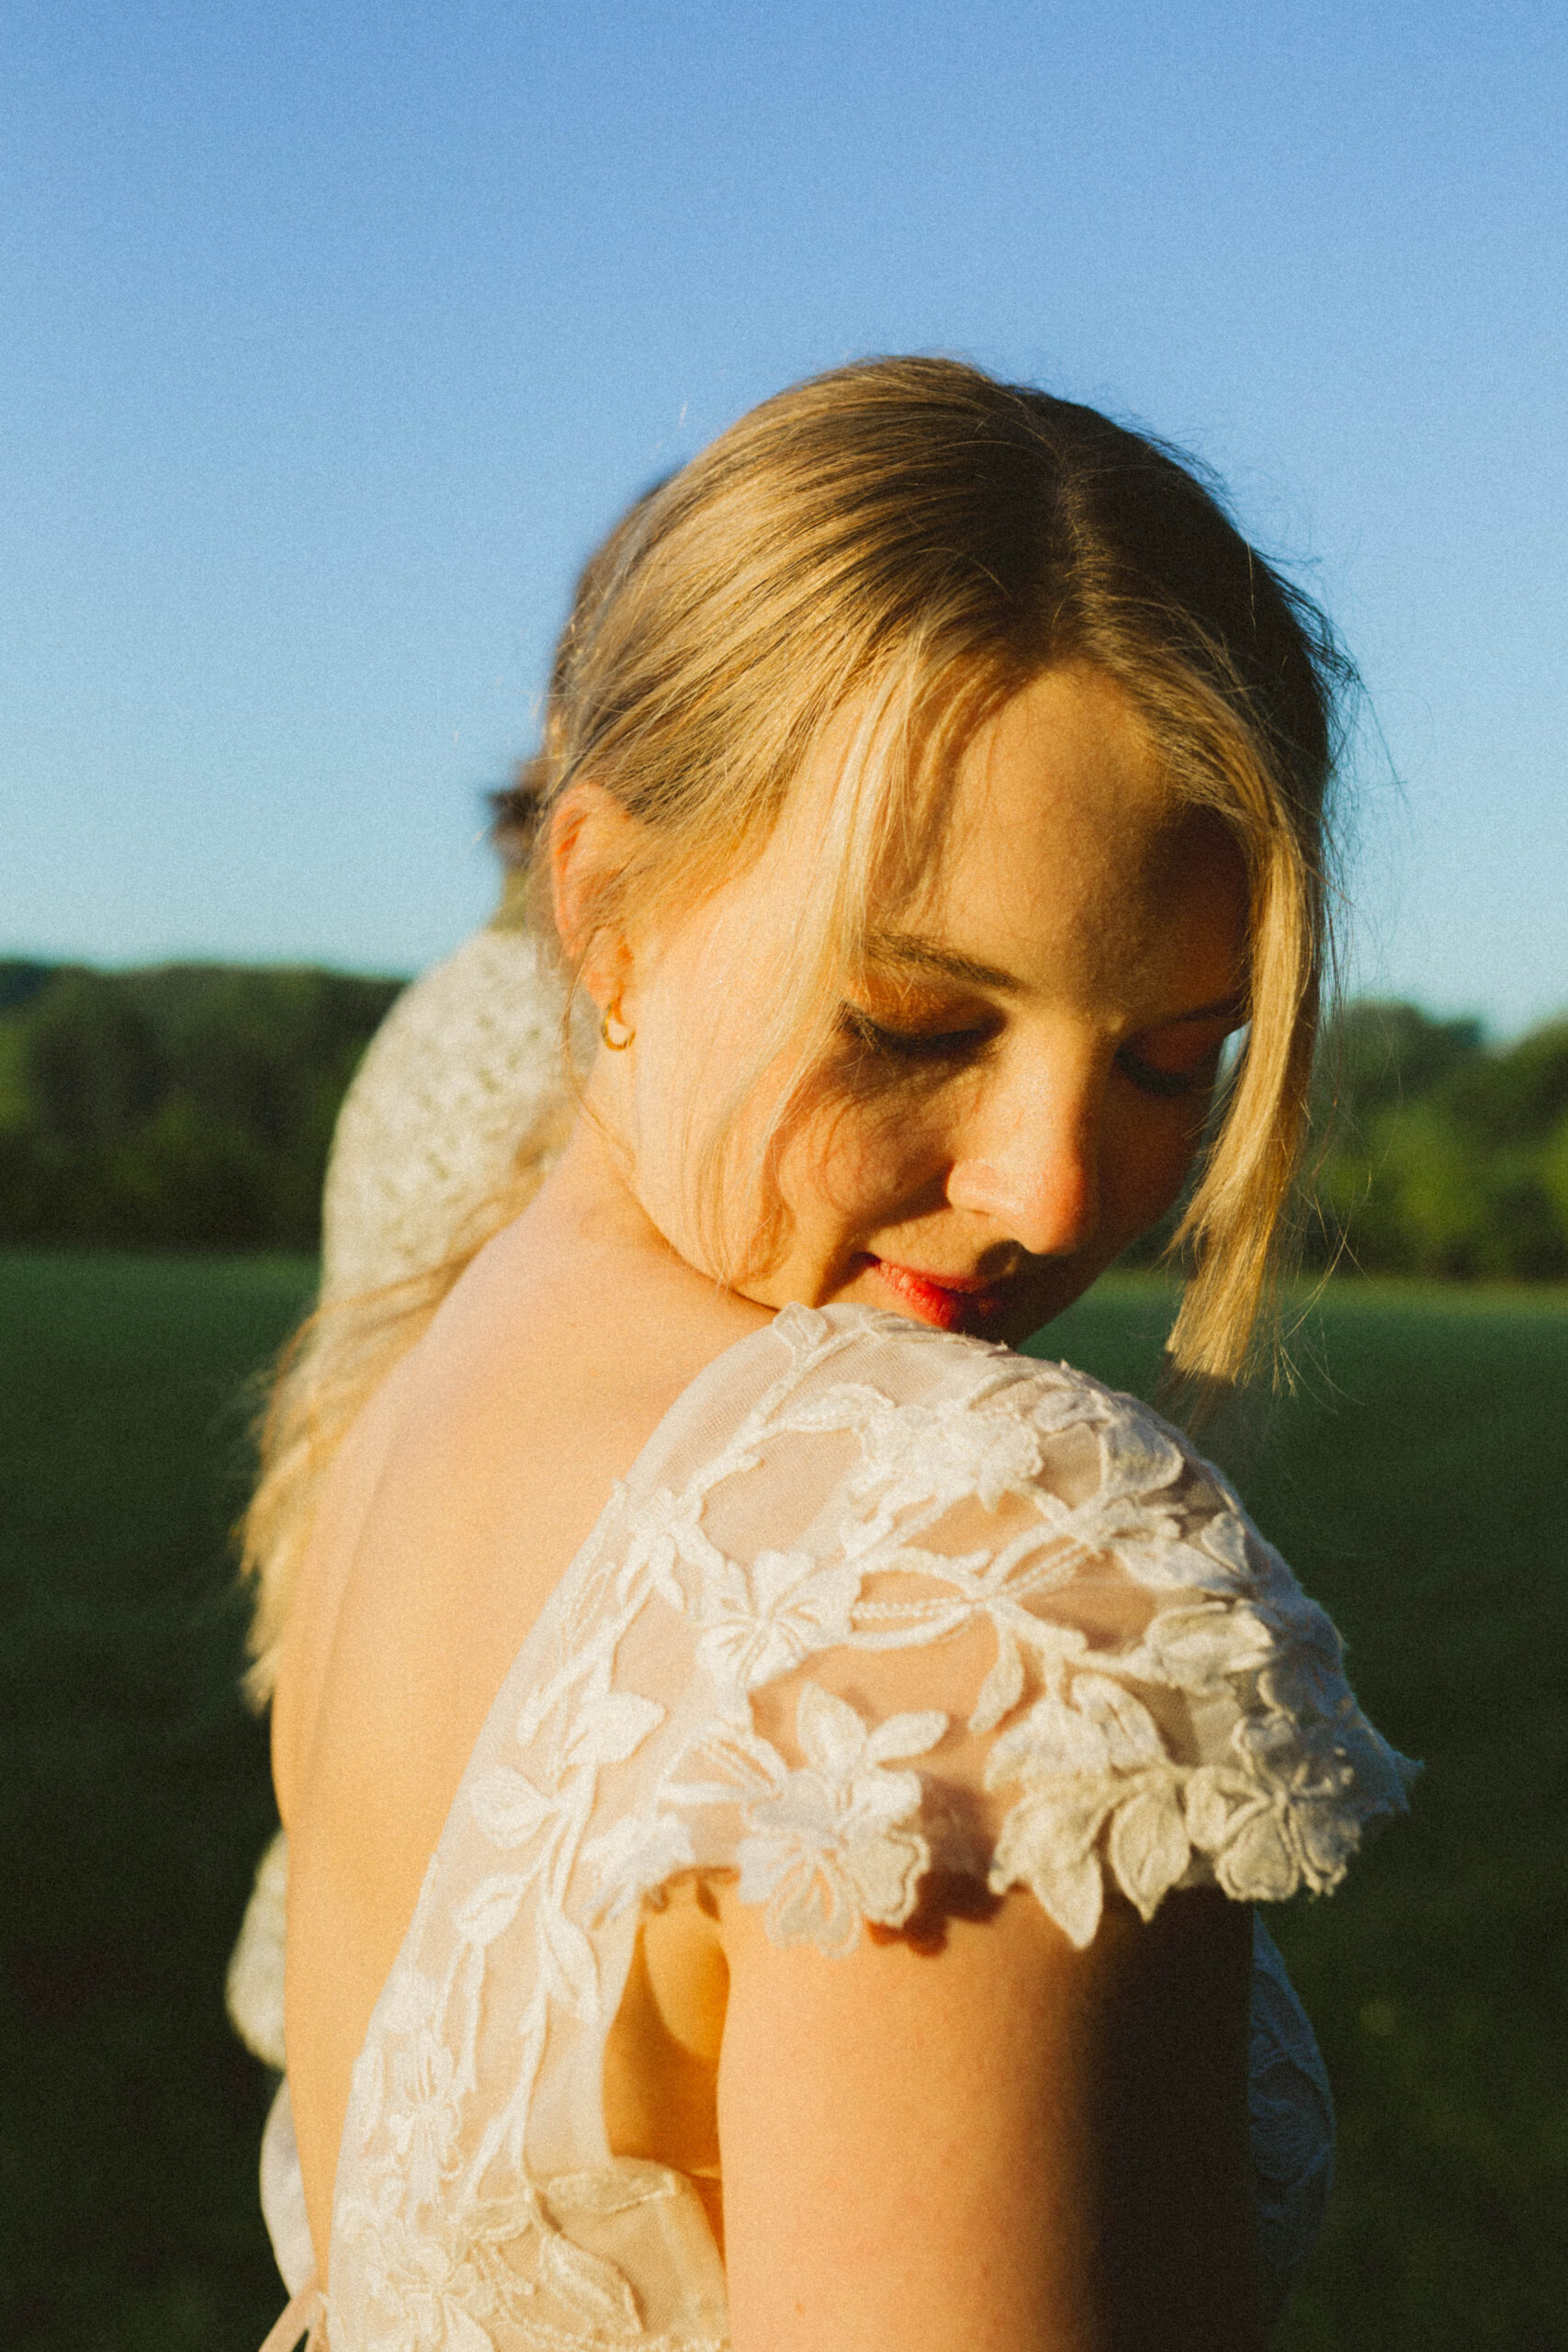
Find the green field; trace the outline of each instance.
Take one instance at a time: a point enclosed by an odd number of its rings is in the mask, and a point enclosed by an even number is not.
[[[0,1252],[0,1514],[4,1514],[3,1798],[5,2097],[0,2105],[0,2341],[41,2352],[253,2352],[279,2300],[254,2201],[255,2150],[268,2085],[223,2023],[222,1969],[271,1815],[264,1732],[233,1697],[241,1635],[224,1538],[243,1483],[244,1379],[284,1334],[311,1280],[305,1260],[67,1256]],[[1565,1849],[1568,1733],[1558,1695],[1568,1626],[1562,1532],[1568,1521],[1568,1296],[1345,1284],[1331,1291],[1297,1336],[1302,1391],[1278,1412],[1244,1483],[1255,1511],[1348,1634],[1353,1679],[1379,1726],[1427,1766],[1412,1815],[1360,1858],[1340,1894],[1271,1920],[1317,2025],[1340,2100],[1342,2157],[1329,2231],[1279,2339],[1284,2352],[1432,2352],[1568,2345]],[[1048,1347],[1124,1385],[1147,1385],[1169,1304],[1157,1283],[1116,1279],[1051,1330]]]

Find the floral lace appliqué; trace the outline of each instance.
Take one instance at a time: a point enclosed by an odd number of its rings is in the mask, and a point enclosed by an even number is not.
[[[1333,1629],[1245,1520],[1225,1485],[1155,1415],[1077,1374],[858,1308],[788,1309],[694,1385],[710,1419],[676,1411],[608,1507],[524,1649],[484,1729],[356,2069],[339,2173],[332,2258],[332,2352],[717,2351],[726,2339],[721,2269],[690,2186],[660,2166],[607,2157],[598,2082],[642,1901],[681,1871],[727,1869],[776,1940],[846,1953],[867,1922],[894,1928],[909,1919],[945,1824],[961,1815],[983,1842],[991,1888],[1029,1887],[1076,1946],[1093,1939],[1109,1879],[1149,1918],[1172,1887],[1208,1881],[1247,1901],[1334,1887],[1369,1820],[1401,1808],[1408,1771],[1356,1710]],[[953,1643],[975,1669],[963,1713],[909,1703],[912,1655]],[[763,1734],[757,1702],[787,1677],[763,1721],[791,1723],[792,1753]]]

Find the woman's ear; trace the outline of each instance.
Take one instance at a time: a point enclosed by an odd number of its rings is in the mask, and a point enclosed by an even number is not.
[[[589,780],[571,784],[550,812],[547,856],[554,921],[567,963],[577,969],[586,992],[602,1007],[611,1002],[623,983],[631,955],[620,909],[615,908],[613,887],[628,863],[637,825],[606,788]]]

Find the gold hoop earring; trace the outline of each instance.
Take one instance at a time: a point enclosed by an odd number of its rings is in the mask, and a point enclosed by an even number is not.
[[[618,995],[613,1005],[605,1011],[601,1022],[600,1032],[602,1042],[610,1051],[622,1052],[630,1047],[635,1036],[635,1030],[626,1028],[619,1014],[620,999]],[[611,1034],[612,1022],[625,1033],[618,1036]]]

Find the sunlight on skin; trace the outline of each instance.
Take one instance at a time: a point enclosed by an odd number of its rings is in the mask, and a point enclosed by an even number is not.
[[[783,1258],[740,1287],[761,1305],[856,1300],[1018,1342],[1071,1303],[1178,1195],[1201,1130],[1224,1037],[1237,1027],[1245,976],[1246,884],[1239,853],[1216,817],[1176,802],[1127,697],[1097,673],[1078,665],[1047,672],[1004,706],[962,762],[944,869],[928,902],[904,910],[843,1009],[845,1069],[832,1102],[799,1121],[780,1154],[780,1185],[792,1228]],[[585,978],[637,1033],[635,1056],[600,1056],[590,1100],[628,1148],[636,1205],[689,1262],[700,1264],[682,1149],[697,1035],[706,1046],[695,1080],[744,1064],[766,975],[786,955],[810,864],[816,779],[808,778],[753,870],[662,938],[656,959],[639,958],[636,941],[599,949]]]
[[[842,1007],[843,1065],[786,1138],[777,1164],[789,1226],[783,1257],[739,1287],[760,1306],[854,1300],[1018,1342],[1071,1303],[1179,1194],[1206,1116],[1224,1042],[1238,1026],[1244,981],[1246,887],[1240,854],[1216,818],[1175,802],[1127,700],[1093,671],[1047,673],[1004,707],[963,761],[944,866],[936,887],[882,936]],[[867,1946],[855,1971],[774,1951],[728,1894],[694,1904],[690,1887],[646,1920],[632,1983],[605,2053],[606,2107],[615,2149],[679,2165],[694,2177],[717,2232],[725,2225],[717,2164],[722,2095],[728,2188],[745,2197],[736,2340],[814,2344],[843,2318],[843,2260],[883,2233],[888,2303],[857,2312],[874,2336],[895,2311],[908,2340],[909,2184],[897,2145],[915,2121],[900,2110],[884,2146],[885,2088],[863,2077],[864,1998],[886,2007],[890,1959]],[[1094,2058],[1071,2025],[1101,1963],[1073,1953],[1030,1903],[1009,1898],[988,1928],[959,1928],[942,1968],[944,2024],[929,2008],[936,1981],[922,1962],[908,1987],[928,2126],[946,2087],[990,2079],[989,2129],[959,2167],[976,2192],[960,2210],[959,2240],[1006,2279],[995,2312],[942,2310],[938,2213],[953,2214],[951,2166],[925,2222],[932,2268],[918,2297],[933,2345],[961,2342],[1089,2341],[1096,2261],[1084,2226],[1107,2145],[1085,2126],[1077,2152],[1034,2148],[1031,2168],[1048,2183],[1052,2233],[1073,2255],[1052,2281],[991,2243],[1009,2186],[985,2151],[1039,2130],[1039,2096],[1007,2097],[1020,2072],[974,2019],[1015,2009],[990,1975],[1012,1970],[1039,2012],[1032,2041],[1055,2100]],[[636,1055],[601,1055],[590,1099],[625,1148],[634,1216],[699,1264],[681,1151],[694,1035],[706,1040],[701,1072],[741,1061],[759,1014],[759,977],[787,954],[828,775],[807,781],[753,870],[640,957],[632,941],[589,975],[636,1033]],[[826,2107],[812,2103],[823,2069],[802,2062],[796,2136],[830,2150],[822,2177],[794,2163],[789,2296],[778,2301],[779,2099],[772,2077],[784,2035],[820,2056],[820,1992],[853,2013]],[[1121,1954],[1135,2007],[1183,1941],[1204,1970],[1245,1982],[1249,1963],[1240,1908],[1213,1903],[1193,1924],[1179,1898]],[[1204,2178],[1220,2216],[1236,2211],[1242,2045],[1218,2018]],[[727,2037],[733,1976],[748,2034]],[[891,2208],[859,2193],[873,2176],[889,2184]],[[759,2141],[747,2123],[753,2109],[773,2119]]]
[[[660,935],[597,939],[583,968],[589,994],[619,1009],[636,1048],[599,1055],[569,1148],[531,1206],[480,1253],[351,1431],[331,1473],[288,1622],[274,1715],[276,1781],[292,1847],[288,1968],[290,2074],[312,2234],[323,2258],[349,2075],[474,1741],[536,1613],[664,1413],[702,1369],[787,1302],[856,1301],[1016,1342],[1071,1302],[1178,1194],[1204,1118],[1222,1041],[1239,1018],[1246,927],[1242,862],[1215,820],[1174,800],[1126,698],[1093,672],[1060,668],[1006,705],[961,764],[946,866],[929,901],[905,906],[846,1000],[818,1092],[784,1136],[776,1167],[788,1222],[777,1261],[727,1293],[704,1267],[686,1177],[692,1087],[713,1101],[747,1065],[810,872],[812,801],[832,775],[808,776],[755,867]],[[676,1905],[680,1954],[649,1939],[637,2038],[682,2093],[682,2160],[705,2145],[723,1960],[755,2018],[796,1981],[746,1936],[738,1960],[721,1921]],[[569,797],[555,836],[558,910],[569,953],[626,820],[604,793],[586,785]],[[1070,1987],[1082,1972],[1061,1937],[1027,1914],[1004,1952]],[[944,2018],[969,2014],[955,1977],[1002,1963],[1005,1945],[976,1927],[920,1969],[955,1976]],[[1196,1981],[1225,1983],[1240,1908],[1220,1905]],[[641,2154],[658,2154],[658,2120],[623,2081],[622,2109]],[[1130,1948],[1152,1970],[1190,1899],[1171,1897],[1165,1927]],[[1033,2210],[998,2212],[998,2223],[1035,2244]],[[955,2077],[987,2056],[952,2044]]]

